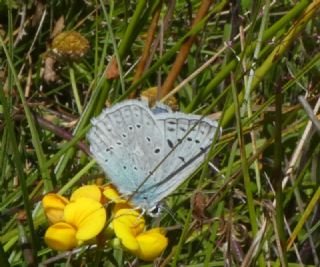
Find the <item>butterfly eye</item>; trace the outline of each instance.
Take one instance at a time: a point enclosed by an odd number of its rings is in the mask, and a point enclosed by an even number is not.
[[[195,143],[199,144],[201,142],[199,140],[195,140]]]
[[[150,216],[154,218],[156,218],[160,216],[163,210],[163,205],[160,204],[162,203],[158,203],[157,205],[151,208],[147,211]]]
[[[136,124],[137,129],[138,128],[141,128],[141,125],[140,124]]]
[[[123,138],[126,138],[128,136],[126,135],[128,134],[124,133],[122,134]]]
[[[158,154],[160,151],[159,147],[158,149],[157,147],[154,151],[154,153]]]
[[[192,141],[192,138],[190,137],[187,138],[188,141]]]
[[[151,141],[150,137],[146,137],[146,139],[149,143]]]

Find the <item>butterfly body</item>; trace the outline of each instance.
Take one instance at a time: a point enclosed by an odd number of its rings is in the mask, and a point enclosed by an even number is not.
[[[196,115],[173,112],[167,106],[160,104],[153,111],[148,108],[147,103],[135,100],[127,100],[106,109],[96,118],[91,121],[93,126],[87,135],[90,142],[90,150],[97,161],[112,182],[124,196],[127,196],[134,205],[148,211],[154,209],[160,201],[171,193],[195,171],[204,160],[218,126],[216,122]]]

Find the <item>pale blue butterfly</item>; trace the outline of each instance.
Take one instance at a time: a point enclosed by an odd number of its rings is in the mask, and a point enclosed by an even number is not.
[[[148,212],[151,216],[158,209],[158,203],[172,192],[190,176],[200,165],[204,161],[218,127],[218,122],[196,115],[174,112],[167,106],[159,103],[151,111],[146,102],[135,100],[127,100],[106,109],[96,118],[92,119],[92,127],[87,136],[90,143],[90,150],[93,156],[122,195],[129,197],[132,204]]]

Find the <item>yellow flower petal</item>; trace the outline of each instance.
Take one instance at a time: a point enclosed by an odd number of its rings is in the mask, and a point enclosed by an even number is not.
[[[124,209],[133,210],[133,207],[131,206],[127,203],[118,203],[114,205],[113,209],[113,213],[116,214],[119,210]]]
[[[71,201],[74,201],[78,199],[83,197],[90,198],[99,202],[101,201],[102,194],[101,191],[98,186],[94,185],[87,185],[79,188],[73,192],[70,198]]]
[[[61,222],[59,222],[49,227],[46,232],[44,238],[47,245],[51,248],[55,250],[62,251],[70,250],[75,247],[77,246],[76,234],[76,230],[74,227],[67,223]]]
[[[49,221],[49,222],[53,224],[63,220],[64,209],[67,203],[68,204],[69,203],[68,199],[60,195],[52,193],[48,193],[50,194],[45,195],[42,200],[42,204],[46,215]]]
[[[68,204],[65,209],[64,216],[65,221],[76,227],[77,231],[76,238],[83,241],[88,240],[98,235],[101,231],[105,225],[106,221],[106,212],[104,208],[101,203],[90,198],[86,198],[82,197],[83,198],[77,198],[75,201]]]
[[[112,222],[114,230],[116,235],[121,241],[124,247],[133,252],[139,250],[139,245],[135,237],[142,232],[145,226],[145,221],[137,211],[130,209],[120,209],[115,213],[115,217]]]
[[[166,234],[166,230],[165,229],[160,227],[155,227],[157,228],[153,228],[145,232],[152,233],[154,232],[164,235]]]
[[[105,186],[103,190],[103,195],[108,199],[115,203],[126,203],[127,201],[125,199],[121,199],[121,198],[118,192],[114,186],[110,184],[109,184]]]
[[[139,244],[139,249],[136,253],[132,253],[134,254],[139,258],[146,261],[151,261],[158,257],[166,248],[168,244],[168,240],[165,236],[160,233],[162,231],[158,228],[156,228],[145,232],[138,235],[136,240]]]
[[[139,245],[135,237],[130,230],[130,228],[125,225],[120,225],[120,223],[118,222],[114,223],[113,221],[113,224],[116,236],[119,238],[123,246],[127,249],[132,252],[137,252],[139,249]]]

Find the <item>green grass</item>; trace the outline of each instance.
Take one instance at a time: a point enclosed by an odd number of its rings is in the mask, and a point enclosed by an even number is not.
[[[319,266],[320,252],[319,235],[319,130],[309,121],[313,114],[299,102],[299,96],[303,96],[312,109],[319,108],[320,69],[319,36],[320,22],[319,17],[320,1],[243,1],[236,7],[225,1],[213,2],[196,25],[190,26],[203,1],[177,1],[172,8],[166,1],[47,1],[45,6],[35,1],[0,1],[0,188],[1,192],[0,215],[1,230],[0,245],[0,266],[24,266],[49,262],[54,266],[122,266],[135,261],[134,257],[108,240],[101,249],[81,250],[69,257],[48,249],[42,239],[47,225],[39,203],[45,193],[53,191],[68,195],[81,184],[92,183],[101,171],[87,152],[86,133],[90,127],[90,118],[99,114],[105,106],[127,99],[134,91],[138,95],[142,90],[165,83],[166,78],[176,74],[174,88],[184,83],[175,95],[180,111],[217,117],[223,130],[202,170],[198,171],[166,201],[173,214],[166,213],[161,217],[160,226],[168,228],[169,246],[155,265],[191,266]],[[49,55],[53,31],[61,14],[64,19],[64,30],[76,30],[88,39],[91,47],[84,57],[74,62],[57,61],[53,68],[58,77],[51,82],[44,81],[43,70],[45,58]],[[149,62],[142,75],[134,79],[143,50],[147,47],[145,42],[152,19],[160,8],[160,16],[153,41],[160,37],[157,49],[150,47]],[[195,192],[201,192],[207,201],[205,212],[206,218],[200,221],[193,216],[191,201]],[[105,74],[112,57],[118,64],[119,78],[108,80]],[[171,68],[178,53],[185,53],[185,60],[181,70]],[[185,42],[192,36],[197,36],[189,50],[183,50]],[[212,61],[194,76],[191,75],[213,57]],[[221,171],[215,173],[208,165],[209,160]],[[153,265],[140,261],[141,267]],[[161,24],[164,30],[161,36]]]

